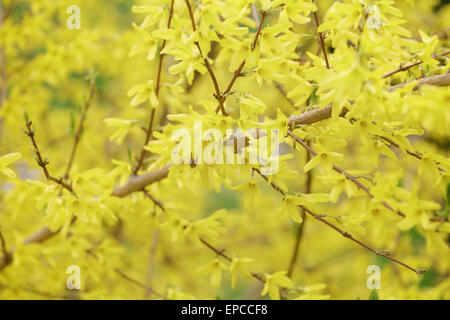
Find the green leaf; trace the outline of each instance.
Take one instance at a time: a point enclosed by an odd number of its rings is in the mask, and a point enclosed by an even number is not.
[[[369,300],[380,300],[378,293],[375,289],[371,291],[369,295]]]
[[[429,287],[433,287],[439,283],[439,275],[437,271],[433,268],[432,268],[428,270],[427,271],[423,276],[419,284],[419,288],[422,289]]]
[[[25,122],[27,125],[30,121],[30,119],[28,114],[25,110],[24,112],[24,116]]]

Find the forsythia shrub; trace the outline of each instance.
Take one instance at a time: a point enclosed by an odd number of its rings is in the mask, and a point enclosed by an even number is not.
[[[409,299],[450,299],[449,213],[450,209],[449,155],[450,117],[449,29],[450,7],[435,0],[343,0],[337,1],[279,0],[2,0],[0,41],[0,299],[22,298],[79,299],[223,299],[254,298],[289,299]],[[279,131],[279,144],[252,162],[249,155],[259,140],[271,140],[261,132]],[[241,156],[242,163],[201,162],[202,151],[210,151],[218,159],[231,150]],[[181,140],[173,138],[180,130],[192,135],[193,149],[180,149]],[[379,286],[370,287],[370,266],[380,267]],[[174,150],[183,151],[183,163],[174,162]],[[238,139],[244,137],[245,143],[238,148]]]

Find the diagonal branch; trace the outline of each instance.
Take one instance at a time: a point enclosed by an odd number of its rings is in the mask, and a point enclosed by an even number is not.
[[[328,59],[326,47],[325,46],[324,37],[323,33],[322,33],[318,31],[320,26],[320,25],[317,12],[315,12],[313,13],[315,22],[319,36],[320,45],[323,53],[327,68],[327,69],[331,69],[330,66]]]
[[[219,101],[219,105],[214,112],[218,113],[222,108],[224,108],[223,104],[224,104],[227,97],[230,94],[236,80],[242,75],[242,71],[245,66],[246,62],[245,58],[240,65],[235,71],[233,77],[229,83],[227,88],[223,94],[220,96],[222,97]],[[261,34],[263,25],[265,20],[267,16],[267,12],[263,10],[261,18],[252,46],[251,50],[254,51],[256,47],[260,34]]]
[[[397,89],[402,88],[412,83],[417,81],[418,82],[416,86],[415,85],[414,90],[418,90],[421,86],[426,85],[431,85],[443,87],[446,86],[450,86],[450,73],[446,72],[448,73],[428,77],[422,78],[415,81],[404,83],[399,84],[389,88],[390,89],[387,90],[391,92],[396,90]]]
[[[354,176],[349,173],[345,170],[333,164],[333,170],[345,176],[345,178],[349,180],[354,183],[357,187],[367,193],[372,200],[374,196],[369,189],[364,185]],[[311,154],[315,157],[319,154],[303,140],[290,131],[287,131],[288,135],[292,137],[293,139]],[[381,204],[389,210],[397,214],[402,217],[405,217],[405,214],[398,210],[393,209],[389,204],[384,201],[381,201]]]
[[[52,181],[59,185],[70,192],[74,195],[75,195],[75,193],[71,185],[63,181],[63,179],[54,177],[50,174],[48,169],[47,166],[49,164],[48,160],[44,160],[41,154],[35,139],[35,133],[33,129],[32,128],[32,121],[27,121],[25,134],[29,137],[34,149],[33,151],[34,151],[38,165],[41,167],[47,179],[47,180]]]
[[[425,270],[419,270],[412,267],[392,257],[391,257],[390,253],[383,251],[377,250],[368,245],[352,236],[351,234],[343,230],[334,224],[324,219],[322,215],[317,214],[312,211],[305,206],[299,205],[298,207],[303,210],[309,214],[317,220],[327,225],[339,233],[346,238],[347,238],[370,251],[376,254],[392,261],[400,265],[401,265],[417,274],[421,274],[425,273]],[[280,187],[273,182],[270,182],[271,186],[277,191],[284,195],[286,194]],[[268,177],[262,174],[258,169],[254,169],[264,180],[269,181]]]
[[[68,179],[69,177],[70,171],[74,161],[76,153],[81,137],[83,130],[84,123],[86,119],[88,110],[89,110],[91,103],[95,93],[95,81],[93,81],[91,85],[89,96],[82,113],[78,127],[76,132],[74,141],[71,153],[67,167],[64,175],[64,179]]]
[[[127,275],[117,268],[113,270],[124,279],[134,284],[151,293],[152,293],[160,298],[165,299],[165,296],[162,294],[156,291],[152,288]]]
[[[232,258],[225,254],[225,250],[220,250],[216,248],[208,242],[202,238],[199,238],[199,239],[202,243],[216,254],[216,255],[221,257],[231,263],[232,262]],[[258,273],[252,272],[250,273],[252,276],[252,277],[264,284],[266,282],[265,281]]]
[[[198,49],[200,55],[203,60],[205,65],[212,80],[215,89],[215,93],[214,95],[215,97],[219,102],[220,109],[223,115],[227,115],[222,102],[221,102],[223,98],[224,98],[222,94],[216,77],[209,62],[208,57],[203,55],[201,47],[198,41],[196,41],[195,44]],[[188,9],[189,14],[192,25],[193,31],[196,32],[197,30],[194,16],[192,8],[190,4],[189,0],[185,0],[186,5]]]
[[[414,67],[415,66],[422,64],[424,62],[421,60],[418,61],[408,65],[403,66],[393,71],[386,74],[382,77],[384,79],[389,77],[397,73],[408,70]],[[450,51],[447,51],[445,52],[439,56],[433,56],[433,58],[436,58],[443,57],[450,54]]]

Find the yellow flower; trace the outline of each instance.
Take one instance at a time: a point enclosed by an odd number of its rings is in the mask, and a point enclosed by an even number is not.
[[[156,90],[153,80],[149,80],[146,84],[140,84],[136,85],[129,90],[127,94],[130,97],[134,96],[131,103],[131,106],[136,106],[148,101],[152,107],[156,107],[160,104],[155,90]]]
[[[125,137],[126,137],[133,127],[137,122],[138,121],[132,120],[127,120],[116,118],[108,118],[103,120],[107,125],[113,127],[117,127],[117,129],[114,133],[110,138],[111,141],[115,141],[120,145],[122,144]]]
[[[304,165],[304,171],[307,172],[316,167],[321,165],[324,170],[327,174],[330,174],[335,163],[342,161],[343,155],[339,153],[329,151],[319,145],[316,146],[317,155],[312,158],[309,162]]]
[[[230,267],[231,278],[232,284],[232,288],[236,287],[235,286],[237,274],[239,272],[244,274],[250,277],[252,277],[251,273],[250,273],[246,267],[246,264],[253,262],[255,260],[248,258],[239,258],[233,257],[232,260]]]
[[[11,178],[17,177],[16,176],[15,172],[8,168],[7,166],[11,164],[21,158],[23,156],[19,153],[10,153],[1,157],[0,158],[0,172]]]
[[[229,268],[218,259],[214,259],[214,260],[203,266],[199,268],[199,271],[204,274],[210,274],[210,277],[211,285],[216,288],[220,286],[221,282],[222,274],[222,270],[229,270]]]
[[[292,288],[293,286],[292,281],[286,276],[287,272],[285,271],[280,271],[271,275],[267,274],[265,276],[265,284],[263,290],[261,294],[263,296],[269,293],[270,298],[273,300],[280,300],[280,287],[285,288]]]

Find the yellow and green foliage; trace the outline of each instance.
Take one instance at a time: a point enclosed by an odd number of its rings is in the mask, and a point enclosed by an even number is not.
[[[450,5],[436,0],[94,0],[0,0],[0,299],[369,299],[450,299],[450,178],[450,48]],[[256,164],[246,163],[219,164],[198,163],[188,149],[192,163],[173,164],[174,134],[183,129],[195,135],[196,123],[201,123],[203,132],[212,129],[226,136],[227,130],[256,130],[246,141],[262,139],[257,130],[279,130],[280,155],[265,158]],[[368,284],[368,267],[379,265],[381,285],[375,292]],[[71,266],[79,267],[80,289],[69,288]],[[272,175],[264,175],[264,164],[277,162],[278,170]],[[200,145],[205,151],[210,143],[200,137]],[[252,143],[244,145],[240,152],[250,151]]]

